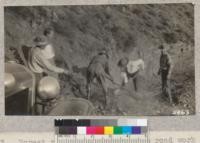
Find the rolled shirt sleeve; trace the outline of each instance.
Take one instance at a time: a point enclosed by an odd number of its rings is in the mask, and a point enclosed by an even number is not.
[[[36,50],[34,54],[34,57],[38,65],[39,65],[45,70],[52,71],[50,72],[63,73],[64,71],[64,69],[60,68],[53,64],[52,63],[48,58],[47,60],[45,56],[43,56],[43,54],[38,50]]]

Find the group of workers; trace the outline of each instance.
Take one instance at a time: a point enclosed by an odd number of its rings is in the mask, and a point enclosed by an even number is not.
[[[30,51],[28,62],[28,65],[32,72],[36,73],[36,79],[39,78],[38,81],[42,77],[47,75],[51,76],[55,76],[55,73],[60,74],[65,74],[69,75],[71,71],[56,66],[55,61],[55,50],[51,42],[54,36],[54,32],[53,28],[48,28],[44,30],[43,35],[39,36],[34,39],[35,44]],[[86,77],[87,81],[87,85],[86,86],[88,99],[90,99],[91,93],[91,85],[95,80],[102,86],[104,93],[105,100],[105,104],[107,104],[108,92],[108,84],[106,79],[110,80],[111,82],[115,83],[114,79],[111,74],[110,69],[109,63],[111,56],[108,51],[109,50],[103,49],[105,50],[100,51],[97,55],[92,58],[87,69],[87,73]],[[135,60],[133,61],[126,57],[119,59],[117,64],[120,69],[121,73],[122,81],[121,85],[122,87],[126,85],[130,79],[132,79],[135,91],[138,91],[137,82],[138,75],[145,67],[144,61],[141,59]],[[172,103],[170,84],[170,80],[172,69],[172,62],[170,57],[164,45],[158,47],[161,51],[160,62],[160,66],[158,71],[158,75],[161,75],[162,89],[162,94],[167,94]]]

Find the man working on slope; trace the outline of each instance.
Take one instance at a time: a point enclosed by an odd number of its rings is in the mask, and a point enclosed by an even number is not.
[[[130,60],[126,57],[125,57],[121,59],[120,59],[118,63],[118,67],[120,68],[121,72],[122,82],[122,86],[125,86],[128,82],[129,79],[132,79],[133,81],[134,87],[136,92],[138,90],[137,83],[137,76],[140,70],[144,70],[144,61],[142,59],[134,60],[136,61]]]
[[[36,80],[36,87],[38,87],[40,80],[45,76],[52,76],[57,79],[57,74],[62,73],[69,74],[69,71],[65,70],[62,68],[57,67],[54,62],[54,58],[55,54],[53,49],[49,44],[45,36],[39,36],[39,37],[34,38],[35,46],[31,48],[28,59],[28,65],[31,71],[35,74]],[[36,114],[42,114],[42,108],[39,107],[41,107],[38,103],[36,106]],[[50,106],[52,106],[56,104],[57,100],[56,98],[49,101]],[[40,102],[43,101],[40,96],[42,95],[38,94],[37,95],[36,102]]]
[[[48,44],[46,37],[42,36],[38,37],[37,37],[34,39],[35,45],[36,46],[32,48],[29,55],[29,59],[28,64],[30,69],[35,73],[41,74],[44,73],[48,75],[49,72],[60,73],[64,73],[68,74],[69,73],[68,71],[58,67],[53,63],[52,64],[52,59],[53,61],[55,55],[54,50],[51,49],[53,48],[46,48],[46,47]]]
[[[104,93],[105,101],[106,106],[107,104],[107,98],[108,86],[106,82],[106,78],[112,81],[113,81],[113,77],[110,75],[109,62],[109,56],[107,51],[105,50],[102,51],[92,59],[87,69],[87,93],[88,99],[90,98],[91,94],[91,83],[96,79],[98,83],[102,86]]]

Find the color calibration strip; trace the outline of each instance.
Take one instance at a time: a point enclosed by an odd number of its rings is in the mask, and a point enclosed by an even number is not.
[[[58,134],[76,135],[122,135],[127,134],[125,135],[141,134],[145,134],[147,132],[147,128],[146,127],[130,126],[107,126],[101,127],[103,126],[99,126],[93,127],[95,126],[85,127],[79,127],[61,126],[63,127],[59,127]]]
[[[101,120],[97,119],[99,120],[55,120],[55,125],[57,129],[57,134],[64,135],[135,135],[146,134],[148,130],[147,129],[147,120],[145,119],[141,119],[117,120]]]
[[[104,125],[111,126],[147,126],[147,119],[106,119],[108,120],[100,119],[82,119],[78,120],[70,119],[57,119],[59,120],[55,120],[54,125],[57,126],[106,126]]]

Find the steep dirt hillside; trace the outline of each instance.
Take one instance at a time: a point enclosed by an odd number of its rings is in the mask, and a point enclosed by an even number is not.
[[[43,29],[50,26],[55,29],[55,38],[52,42],[56,50],[56,56],[57,64],[66,68],[69,68],[77,74],[77,80],[81,80],[81,87],[84,93],[85,78],[84,75],[85,69],[92,58],[95,55],[102,49],[106,48],[112,50],[111,64],[112,74],[116,82],[120,82],[119,70],[116,65],[118,60],[123,56],[127,56],[131,59],[143,58],[145,62],[145,71],[140,74],[139,81],[139,92],[135,93],[132,89],[131,81],[126,91],[121,91],[119,96],[112,94],[113,90],[117,88],[110,83],[110,110],[103,111],[102,97],[101,89],[95,91],[92,101],[96,108],[99,115],[128,115],[132,114],[137,115],[169,115],[176,109],[188,109],[192,115],[195,111],[194,78],[194,7],[190,4],[158,4],[156,5],[129,5],[83,6],[62,6],[56,7],[52,6],[44,7],[9,7],[5,8],[5,60],[15,60],[21,62],[16,49],[24,45],[29,46],[33,46],[33,38],[38,35],[42,35]],[[159,66],[159,60],[160,52],[157,47],[163,43],[169,47],[169,52],[172,57],[174,67],[172,75],[172,91],[176,104],[174,108],[165,100],[161,99],[161,83],[160,78],[157,74]],[[64,89],[62,90],[63,94],[70,92],[68,86],[67,79],[60,77],[66,81],[61,82]],[[82,94],[78,97],[84,97]],[[94,87],[98,89],[98,86]]]

